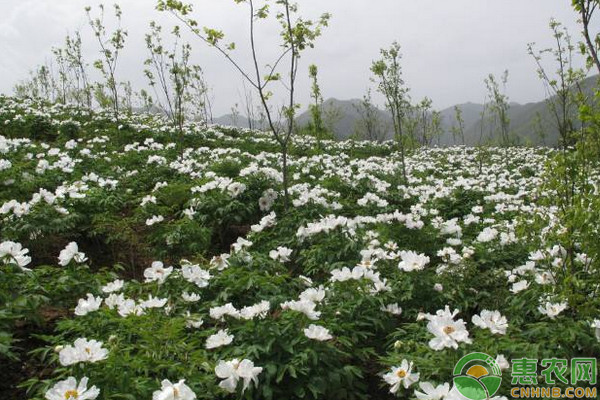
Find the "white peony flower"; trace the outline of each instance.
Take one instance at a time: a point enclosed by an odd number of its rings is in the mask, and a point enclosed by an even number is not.
[[[394,304],[388,304],[388,305],[381,308],[381,311],[387,312],[393,315],[394,315],[398,316],[402,314],[402,308],[396,303],[392,303]]]
[[[498,334],[505,335],[508,327],[507,321],[506,317],[502,316],[499,311],[482,310],[480,315],[474,315],[472,318],[472,322],[477,326],[483,329],[488,329],[494,334]]]
[[[398,265],[400,269],[406,272],[409,272],[417,270],[423,270],[426,265],[430,262],[430,258],[423,254],[419,254],[413,251],[401,251],[400,256],[402,260]]]
[[[420,400],[442,400],[447,396],[450,391],[450,385],[447,383],[442,384],[435,387],[431,383],[427,382],[422,382],[418,384],[423,392],[415,390],[415,396]]]
[[[271,250],[269,253],[269,257],[273,259],[282,263],[288,262],[290,261],[290,257],[293,251],[293,250],[286,247],[283,247],[279,246],[276,250]]]
[[[311,320],[317,320],[321,317],[321,312],[315,310],[316,303],[306,300],[301,300],[299,301],[291,301],[285,302],[280,305],[282,309],[286,310],[287,309],[303,313]]]
[[[143,309],[152,308],[161,308],[165,306],[168,300],[167,298],[155,298],[150,294],[147,300],[144,301],[140,303],[140,307],[145,308]]]
[[[108,350],[102,347],[103,343],[95,340],[88,340],[84,338],[79,338],[74,342],[73,346],[69,345],[61,349],[59,353],[59,360],[62,366],[66,366],[82,362],[95,362],[106,359],[108,356]]]
[[[24,267],[31,262],[31,257],[27,256],[29,250],[25,248],[24,249],[20,243],[9,241],[5,241],[0,244],[0,261],[1,261],[7,264],[9,263],[13,263],[20,267],[22,270],[29,271],[30,269]]]
[[[477,242],[483,243],[487,243],[493,240],[497,237],[499,232],[494,228],[486,227],[479,234],[476,239]]]
[[[111,293],[119,291],[123,288],[124,284],[124,281],[118,279],[111,282],[102,287],[102,291],[105,293]]]
[[[224,316],[228,315],[239,320],[240,316],[240,312],[230,303],[225,304],[227,305],[222,306],[214,307],[209,310],[209,314],[211,318],[219,320],[224,320]]]
[[[525,280],[523,280],[513,283],[512,287],[510,291],[515,294],[520,292],[528,288],[529,286],[529,282]]]
[[[88,293],[86,299],[79,299],[78,304],[75,309],[75,315],[83,316],[90,312],[96,311],[99,309],[102,302],[103,301],[101,297],[94,297],[92,294]]]
[[[244,237],[239,237],[236,242],[231,245],[232,252],[235,253],[240,252],[245,249],[252,246],[253,242],[250,241],[243,238]]]
[[[122,317],[126,317],[130,315],[140,316],[145,314],[145,308],[140,304],[136,304],[135,300],[131,299],[127,299],[117,304],[118,312]]]
[[[328,329],[317,325],[311,324],[308,328],[304,329],[304,333],[307,338],[319,341],[325,341],[329,340],[333,338]]]
[[[200,328],[203,324],[204,323],[203,319],[196,315],[192,315],[189,311],[186,311],[185,315],[184,315],[186,319],[185,324],[186,328],[196,328],[194,329]]]
[[[247,320],[250,320],[256,317],[262,318],[266,317],[270,309],[270,305],[269,301],[262,301],[258,303],[251,306],[243,307],[239,312],[240,318]]]
[[[551,319],[555,319],[561,312],[568,308],[567,302],[559,303],[554,303],[546,302],[543,306],[541,304],[538,308],[538,311],[542,314],[546,315]]]
[[[363,275],[362,271],[365,269],[362,267],[355,267],[352,271],[348,267],[344,267],[341,269],[335,269],[330,272],[331,276],[330,281],[335,282],[337,281],[342,282],[347,281],[353,279],[361,279]],[[352,273],[355,271],[360,271],[360,274]]]
[[[272,212],[268,215],[263,217],[259,223],[251,226],[251,231],[256,233],[261,232],[267,228],[275,226],[277,224],[277,220],[275,212]]]
[[[257,378],[264,368],[260,367],[255,367],[252,361],[245,359],[241,361],[234,359],[230,361],[220,361],[215,368],[216,375],[223,380],[219,383],[219,387],[230,393],[234,393],[240,379],[243,379],[243,385],[242,392],[244,392],[252,381],[257,385],[259,380]]]
[[[234,338],[234,335],[229,335],[227,330],[220,330],[215,334],[210,336],[207,340],[206,345],[206,349],[211,349],[220,347],[225,346],[231,344]]]
[[[323,286],[319,286],[319,288],[309,288],[302,292],[299,296],[300,300],[313,302],[314,303],[319,303],[323,301],[325,297],[326,293],[325,288],[324,290]]]
[[[215,268],[219,271],[221,271],[229,267],[229,263],[228,258],[231,256],[227,253],[225,253],[218,256],[214,256],[211,260],[209,265],[213,268]]]
[[[543,271],[535,274],[535,280],[538,284],[543,285],[554,284],[555,282],[554,276],[549,272],[545,271]]]
[[[449,392],[444,398],[444,400],[467,400],[458,390],[454,385],[451,390]]]
[[[154,261],[149,268],[145,269],[144,273],[145,281],[146,283],[156,281],[160,284],[164,283],[165,281],[172,272],[174,267],[165,268],[163,263],[159,261]]]
[[[181,298],[186,302],[192,303],[197,302],[201,299],[201,296],[199,294],[195,293],[191,293],[191,294],[187,292],[183,292]]]
[[[113,309],[126,300],[122,293],[117,294],[115,293],[111,293],[104,301],[104,302],[107,306],[109,309]]]
[[[445,310],[438,310],[436,315],[427,315],[426,317],[429,321],[427,326],[427,330],[436,336],[429,342],[429,346],[433,349],[438,351],[447,348],[452,348],[457,349],[459,342],[471,343],[471,339],[469,337],[469,333],[466,329],[466,323],[461,319],[455,322],[454,318],[459,312],[458,310],[454,310],[454,312],[450,312],[449,306],[445,306]]]
[[[147,226],[151,226],[157,223],[163,222],[164,221],[164,217],[160,215],[158,216],[155,215],[150,218],[145,221],[147,222],[145,222]]]
[[[44,394],[47,400],[93,400],[97,398],[100,392],[100,390],[94,386],[87,388],[88,378],[84,376],[78,384],[76,378],[70,377],[65,380],[58,382]]]
[[[390,392],[394,394],[397,392],[401,385],[406,389],[408,389],[414,383],[418,382],[420,374],[418,373],[412,373],[412,362],[409,363],[407,360],[403,360],[400,366],[396,367],[392,367],[392,370],[384,375],[383,376],[384,381],[390,385]]]
[[[182,275],[188,282],[193,283],[200,288],[207,287],[211,278],[211,276],[209,272],[201,268],[197,265],[182,265]]]
[[[9,169],[12,167],[12,163],[8,160],[2,159],[0,159],[0,171]]]
[[[230,184],[227,188],[228,193],[229,193],[232,198],[236,198],[237,197],[246,190],[246,185],[241,183],[235,182]]]
[[[146,195],[148,196],[144,196],[140,205],[143,207],[147,204],[150,203],[156,204],[157,202],[157,198],[153,195]]]
[[[186,385],[184,379],[182,379],[177,383],[172,383],[168,380],[163,380],[161,383],[161,389],[153,392],[152,400],[195,400],[196,396],[189,386]]]
[[[73,259],[77,263],[82,263],[88,260],[83,252],[79,252],[77,242],[71,242],[60,252],[59,257],[59,265],[63,266],[67,266]]]
[[[507,370],[509,367],[510,369],[510,364],[504,355],[500,354],[498,356],[497,354],[496,360],[495,360],[501,370]]]

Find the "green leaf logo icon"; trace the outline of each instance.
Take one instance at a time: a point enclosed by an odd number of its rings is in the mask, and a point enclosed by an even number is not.
[[[456,365],[454,371],[454,383],[456,388],[462,395],[471,400],[485,400],[497,393],[502,382],[501,371],[494,358],[484,353],[472,353],[461,358]]]

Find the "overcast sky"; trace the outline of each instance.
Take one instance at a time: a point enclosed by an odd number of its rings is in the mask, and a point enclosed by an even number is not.
[[[567,0],[298,0],[301,14],[314,17],[325,11],[332,14],[330,26],[324,31],[315,48],[306,52],[301,61],[299,101],[305,106],[308,99],[308,66],[312,63],[318,64],[323,96],[342,99],[359,98],[371,87],[369,66],[381,49],[396,40],[402,45],[404,75],[414,101],[426,96],[433,99],[435,108],[440,109],[464,102],[482,102],[485,96],[483,80],[490,72],[499,76],[505,68],[510,72],[507,92],[511,100],[522,103],[541,100],[544,96],[543,86],[537,78],[534,62],[527,53],[527,43],[536,42],[541,47],[548,47],[553,42],[547,23],[553,17],[565,24],[576,39],[580,38],[576,15]],[[85,44],[86,57],[90,62],[98,57],[98,51],[86,22],[84,7],[97,5],[101,1],[89,0],[0,0],[0,92],[11,93],[15,83],[27,77],[29,70],[51,58],[51,48],[62,44],[66,34],[80,28]],[[120,79],[129,80],[138,88],[146,84],[142,72],[146,51],[143,37],[152,19],[168,28],[177,22],[170,14],[155,12],[155,0],[119,0],[123,13],[123,26],[130,32],[118,71]],[[226,113],[234,102],[241,102],[242,80],[219,54],[189,36],[194,46],[194,60],[203,67],[207,83],[213,88],[215,115]],[[238,45],[237,56],[243,66],[247,63],[246,36],[248,27],[245,7],[233,4],[233,0],[195,0],[195,15],[201,25],[222,29]],[[259,27],[258,38],[261,63],[266,64],[276,56],[279,37],[275,26]],[[107,17],[107,25],[112,26],[112,19]]]

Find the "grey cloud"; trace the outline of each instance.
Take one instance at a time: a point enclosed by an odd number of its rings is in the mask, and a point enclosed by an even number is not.
[[[481,102],[485,95],[483,80],[488,73],[500,74],[505,68],[510,70],[508,93],[511,100],[521,102],[538,101],[545,95],[535,72],[535,65],[526,52],[527,43],[536,42],[543,48],[552,44],[548,23],[552,16],[564,23],[575,38],[579,37],[576,16],[567,0],[463,0],[298,0],[301,12],[314,17],[325,11],[332,13],[331,25],[324,32],[315,49],[308,51],[302,59],[299,99],[305,105],[308,99],[307,65],[314,63],[319,66],[324,97],[351,98],[361,97],[371,85],[369,67],[379,50],[397,40],[403,47],[405,78],[416,101],[427,95],[432,98],[436,107],[441,108],[467,101]],[[86,57],[90,62],[97,57],[97,50],[85,20],[84,6],[97,5],[100,1],[64,0],[30,0],[18,1],[0,0],[0,51],[3,57],[0,67],[0,92],[9,93],[16,82],[27,77],[27,72],[50,57],[50,47],[60,45],[68,32],[81,29],[86,45]],[[154,11],[154,0],[122,0],[124,26],[130,34],[119,72],[123,80],[129,79],[137,88],[145,84],[142,74],[142,62],[146,55],[143,36],[151,19],[168,26],[177,23],[173,17]],[[216,114],[228,112],[230,106],[238,101],[243,82],[232,68],[215,52],[188,36],[195,46],[195,61],[203,66],[208,84],[214,89]],[[237,57],[244,66],[249,64],[246,42],[247,24],[245,10],[227,0],[195,1],[198,20],[203,24],[223,29],[238,45]],[[278,36],[277,28],[268,24],[258,34],[261,51],[261,62],[267,63],[276,57]]]

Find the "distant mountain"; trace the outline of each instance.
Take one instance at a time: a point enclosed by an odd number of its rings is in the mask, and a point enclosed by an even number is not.
[[[356,130],[357,123],[360,119],[361,115],[358,108],[361,102],[359,99],[341,100],[330,98],[323,102],[323,117],[325,126],[332,130],[338,140],[344,140],[351,136]],[[311,116],[309,111],[305,111],[297,117],[296,122],[298,126],[306,126],[311,120]],[[387,111],[376,109],[381,120],[391,123],[391,116]],[[388,129],[388,137],[392,137],[392,130]]]
[[[445,145],[451,145],[455,143],[451,132],[452,125],[456,124],[455,119],[455,111],[454,107],[458,107],[462,112],[462,117],[464,121],[465,131],[480,122],[481,118],[481,113],[484,108],[482,104],[478,104],[469,102],[444,109],[440,111],[442,118],[442,125],[444,130],[444,134],[440,140],[440,144]],[[461,144],[461,140],[458,140],[457,144]]]
[[[216,124],[228,126],[233,126],[241,128],[248,128],[251,121],[253,127],[257,127],[259,124],[256,120],[249,121],[247,117],[243,115],[226,114],[226,115],[221,116],[213,119],[212,123]]]
[[[324,123],[330,125],[329,128],[333,129],[335,136],[338,140],[346,139],[354,133],[356,124],[360,117],[357,107],[360,103],[359,99],[344,100],[332,99],[327,100],[323,103]],[[213,119],[213,123],[223,125],[244,128],[249,128],[249,123],[248,118],[243,115],[227,114]],[[297,116],[296,123],[300,127],[308,125],[312,118],[309,111],[307,110]],[[388,112],[378,109],[377,112],[382,120],[391,120]],[[253,126],[258,127],[261,123],[252,119]],[[391,130],[389,134],[391,138]]]
[[[523,104],[515,103],[510,103],[509,115],[511,132],[518,138],[519,143],[526,144],[555,146],[558,142],[558,130],[545,100],[539,102]],[[338,140],[346,139],[356,132],[356,128],[361,116],[357,108],[361,101],[357,99],[341,100],[330,98],[323,103],[324,117],[325,123],[332,130]],[[484,109],[484,105],[470,102],[458,105],[462,112],[462,117],[465,123],[465,143],[470,146],[491,141],[491,125],[486,119],[482,128],[482,121],[481,114]],[[451,145],[455,143],[450,128],[456,123],[454,106],[439,111],[442,117],[442,125],[444,133],[438,142],[442,145]],[[218,124],[242,127],[248,127],[248,121],[245,116],[228,114],[213,120]],[[393,137],[391,116],[387,110],[377,109],[379,117],[387,127],[387,138]],[[598,84],[599,75],[586,78],[581,84],[584,93],[590,95]],[[309,111],[305,111],[297,117],[297,126],[305,126],[310,122],[311,118]],[[540,138],[533,127],[538,114],[541,118],[542,128],[545,133],[545,138]],[[255,121],[253,126],[259,126]],[[456,144],[461,144],[458,138]]]
[[[546,100],[525,104],[511,103],[509,111],[510,127],[511,133],[518,138],[520,144],[526,144],[556,146],[559,140],[559,134],[557,125],[548,107]],[[465,141],[467,145],[477,145],[480,140],[484,143],[490,139],[492,129],[488,121],[484,122],[483,131],[481,121],[481,114],[484,105],[468,103],[459,106],[463,112],[463,118],[465,122]],[[453,140],[450,128],[455,123],[455,116],[454,107],[440,111],[444,117],[445,133],[441,140],[441,144],[452,144]],[[580,86],[584,94],[589,96],[593,94],[593,89],[597,87],[599,76],[595,75],[582,81]],[[540,118],[542,131],[546,134],[544,138],[539,137],[534,127],[538,114]],[[579,124],[575,109],[573,117],[575,123]]]

